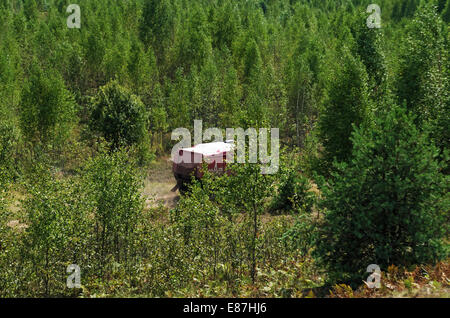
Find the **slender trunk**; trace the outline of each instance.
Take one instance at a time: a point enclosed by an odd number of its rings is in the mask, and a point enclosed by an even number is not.
[[[252,270],[251,274],[252,278],[252,283],[254,284],[255,283],[256,269],[256,249],[257,229],[257,210],[255,196],[252,201],[253,205],[253,228],[252,249]],[[258,170],[256,173],[256,184],[258,181]],[[254,187],[253,192],[255,192],[255,188]]]
[[[305,90],[303,89],[302,95],[301,112],[302,116],[304,113],[304,108],[305,94]],[[302,127],[301,136],[302,134],[302,141],[298,135],[298,147],[301,149],[303,146],[303,142],[304,130]],[[304,125],[302,125],[303,126],[304,128]]]
[[[298,112],[299,97],[300,91],[299,89],[297,93],[296,110],[295,118],[296,122],[296,136],[298,146],[300,142],[299,139],[299,123],[298,116],[299,110]]]

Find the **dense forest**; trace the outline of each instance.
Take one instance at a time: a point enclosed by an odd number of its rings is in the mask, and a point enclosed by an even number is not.
[[[450,0],[378,0],[381,27],[368,27],[370,0],[0,0],[0,297],[70,296],[75,297],[263,297],[344,296],[419,295],[426,289],[435,295],[449,297],[449,250],[450,201],[449,190],[450,90]],[[206,175],[201,182],[195,181],[174,207],[154,202],[143,194],[144,181],[159,171],[154,164],[166,160],[175,142],[170,133],[181,126],[193,130],[194,120],[203,120],[203,127],[276,127],[280,129],[280,169],[275,175],[261,175],[255,163],[229,165],[235,173],[222,176]],[[368,265],[375,264],[381,269],[381,289],[367,288]],[[68,288],[66,283],[71,263],[81,268],[81,287]],[[68,27],[73,11],[67,9],[73,1],[79,6],[79,27]]]

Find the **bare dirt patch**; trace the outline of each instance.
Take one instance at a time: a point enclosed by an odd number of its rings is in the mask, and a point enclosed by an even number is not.
[[[159,158],[150,165],[144,184],[143,194],[147,197],[146,203],[147,207],[154,207],[162,204],[169,208],[175,207],[179,199],[179,195],[178,191],[174,192],[171,191],[176,184],[175,178],[173,177],[172,170],[172,163],[169,158]]]

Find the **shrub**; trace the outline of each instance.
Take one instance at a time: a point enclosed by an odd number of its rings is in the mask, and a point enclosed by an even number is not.
[[[101,154],[87,165],[85,177],[84,181],[86,190],[94,208],[95,234],[98,253],[97,258],[99,265],[104,266],[110,258],[114,259],[118,263],[122,262],[126,264],[133,256],[134,240],[139,218],[143,209],[143,199],[140,192],[142,185],[141,179],[137,171],[135,162],[131,161],[126,151],[120,149],[110,154]]]
[[[278,189],[278,194],[274,197],[271,208],[272,211],[296,211],[300,210],[308,213],[311,212],[315,200],[314,193],[310,191],[311,187],[308,179],[293,168],[288,168],[281,172],[280,183]]]
[[[13,176],[17,168],[17,164],[14,160],[17,159],[17,153],[19,141],[19,135],[17,129],[13,125],[1,122],[0,123],[0,168],[4,168],[4,172],[11,176]]]
[[[131,93],[125,88],[119,85],[117,81],[113,81],[100,88],[100,89],[92,104],[92,113],[90,123],[91,128],[102,135],[110,143],[113,151],[123,146],[135,146],[142,155],[142,158],[146,158],[150,147],[147,126],[148,115],[145,106],[139,98]]]
[[[349,163],[334,163],[337,172],[333,174],[334,179],[323,190],[323,205],[325,216],[315,255],[329,271],[330,281],[343,280],[351,282],[360,281],[369,264],[376,264],[385,269],[391,264],[400,265],[418,264],[437,260],[448,254],[448,246],[442,241],[447,225],[444,215],[448,215],[448,206],[444,208],[444,182],[449,180],[440,173],[440,165],[436,159],[438,152],[436,148],[428,143],[426,134],[420,134],[413,123],[414,118],[406,114],[404,109],[396,107],[377,119],[373,127],[356,129],[353,134],[354,149]]]
[[[282,237],[283,241],[290,246],[298,250],[302,256],[306,256],[314,247],[316,242],[317,236],[318,223],[312,214],[300,213],[296,218],[295,223],[284,233]]]
[[[13,261],[19,263],[18,267],[24,279],[19,279],[22,289],[21,293],[25,295],[68,295],[72,292],[66,287],[66,280],[67,276],[66,269],[69,264],[77,264],[85,271],[90,268],[89,259],[89,245],[91,241],[90,229],[92,225],[90,215],[92,211],[90,204],[78,180],[71,178],[61,180],[50,173],[48,168],[42,165],[36,164],[35,169],[26,181],[27,197],[22,203],[22,208],[25,213],[27,226],[23,237],[17,242],[21,250],[19,259]]]

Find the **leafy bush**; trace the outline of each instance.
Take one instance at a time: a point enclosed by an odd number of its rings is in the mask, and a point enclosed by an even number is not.
[[[112,144],[113,151],[123,146],[131,146],[135,145],[142,149],[143,152],[148,151],[150,145],[147,130],[147,125],[148,115],[144,105],[138,97],[132,94],[125,88],[119,85],[117,81],[113,81],[99,89],[98,95],[94,98],[92,106],[93,109],[90,124],[92,129],[102,134],[106,140]]]
[[[17,173],[17,156],[18,148],[20,140],[19,134],[17,130],[13,125],[6,123],[0,122],[0,168],[4,168],[4,172],[11,176],[13,176],[16,171]]]
[[[107,263],[109,257],[114,257],[116,262],[120,262],[127,263],[132,255],[132,251],[139,218],[143,209],[143,199],[140,192],[142,185],[141,179],[136,168],[136,163],[130,162],[130,158],[127,152],[123,150],[119,150],[110,154],[102,154],[95,158],[87,165],[84,182],[90,201],[94,206],[95,234],[98,254],[97,259],[102,266]]]
[[[444,182],[449,180],[440,173],[440,165],[436,159],[437,149],[427,141],[427,135],[419,133],[413,122],[413,117],[407,115],[404,109],[394,106],[390,111],[377,119],[374,127],[356,129],[353,134],[354,149],[349,163],[335,163],[337,171],[323,190],[324,223],[320,230],[316,255],[323,265],[328,269],[331,280],[360,281],[369,264],[377,264],[382,268],[387,268],[390,264],[401,265],[418,264],[438,260],[448,254],[448,246],[442,240],[449,223],[445,223],[448,207],[442,203],[449,201],[444,198],[445,189]]]
[[[281,178],[278,190],[278,194],[274,197],[271,208],[272,211],[296,211],[300,210],[308,213],[311,212],[315,200],[314,193],[310,191],[311,189],[309,180],[294,169],[288,168],[281,172]]]
[[[312,214],[300,213],[296,218],[295,223],[284,233],[282,237],[283,241],[299,251],[301,255],[305,256],[308,255],[315,246],[315,242],[316,244],[319,223],[317,219],[316,220]]]
[[[22,203],[22,208],[25,213],[26,230],[23,237],[18,243],[20,251],[19,260],[22,278],[18,284],[21,288],[20,294],[29,295],[70,295],[70,290],[66,288],[66,269],[69,264],[76,264],[85,270],[89,267],[89,245],[92,239],[89,229],[93,225],[89,216],[92,212],[92,208],[79,181],[73,178],[61,180],[51,174],[45,166],[38,165],[25,183],[28,193],[27,197]]]

